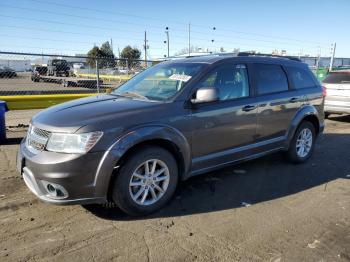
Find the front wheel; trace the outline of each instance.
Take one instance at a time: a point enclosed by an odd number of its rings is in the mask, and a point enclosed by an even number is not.
[[[288,151],[287,152],[287,156],[290,161],[296,163],[302,163],[308,160],[311,156],[313,152],[315,139],[316,139],[316,135],[315,128],[313,124],[307,121],[304,121],[298,128],[294,135],[293,139],[292,140]]]
[[[175,191],[178,180],[178,169],[176,161],[170,152],[160,147],[151,146],[153,147],[145,147],[131,155],[121,167],[120,171],[116,175],[113,186],[112,197],[115,203],[125,212],[130,215],[144,215],[149,214],[158,210],[166,204],[171,198]]]

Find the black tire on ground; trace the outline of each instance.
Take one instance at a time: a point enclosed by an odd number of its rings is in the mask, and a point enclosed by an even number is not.
[[[113,182],[112,197],[113,201],[118,205],[118,207],[128,214],[133,216],[146,215],[155,212],[164,206],[172,197],[176,189],[178,181],[178,169],[176,161],[173,155],[168,151],[160,147],[154,146],[146,146],[131,154],[126,161],[121,167],[116,176]],[[149,205],[141,205],[135,202],[132,197],[129,189],[129,185],[132,175],[140,165],[146,161],[153,159],[157,159],[165,163],[168,168],[170,177],[168,186],[164,193],[157,202]]]
[[[331,113],[325,112],[324,115],[325,119],[329,119],[328,118],[330,114]]]
[[[316,134],[315,127],[311,122],[307,121],[303,121],[299,126],[296,131],[290,143],[289,150],[288,150],[286,155],[287,155],[288,160],[294,163],[302,163],[307,161],[312,155],[316,138]],[[312,141],[311,148],[307,154],[305,156],[301,157],[297,152],[297,142],[298,138],[303,130],[305,130],[306,129],[312,132]]]

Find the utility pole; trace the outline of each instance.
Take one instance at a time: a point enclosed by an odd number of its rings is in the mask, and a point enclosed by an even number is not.
[[[145,30],[144,35],[144,54],[145,52],[144,57],[145,63],[145,67],[147,67],[147,34]]]
[[[189,23],[189,32],[188,30],[189,34],[188,37],[189,37],[188,41],[189,45],[189,55],[190,57],[191,49],[191,23]]]
[[[330,50],[332,50],[332,54],[330,62],[329,71],[332,71],[333,66],[334,62],[335,53],[336,49],[336,41],[333,45],[333,48]]]
[[[169,29],[170,28],[166,27],[166,31],[165,32],[167,36],[167,55],[168,59],[170,55],[169,54],[170,52],[169,49],[170,51],[169,44],[170,46],[169,41]]]
[[[113,53],[113,41],[111,37],[110,41],[111,49]]]

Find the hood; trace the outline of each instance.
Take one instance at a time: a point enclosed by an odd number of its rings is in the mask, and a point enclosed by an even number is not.
[[[32,124],[35,126],[48,131],[73,133],[82,127],[85,126],[91,125],[91,129],[99,130],[107,125],[112,128],[121,123],[116,123],[116,120],[130,115],[131,114],[139,114],[149,108],[156,106],[158,103],[147,101],[138,100],[110,95],[99,95],[75,100],[51,107],[42,111],[33,117]]]

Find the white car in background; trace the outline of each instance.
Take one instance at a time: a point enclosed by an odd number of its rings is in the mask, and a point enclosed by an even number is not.
[[[326,78],[322,81],[323,85],[326,89],[325,105],[324,108],[325,116],[327,117],[331,114],[350,114],[350,70],[343,70],[337,71],[330,72]]]

